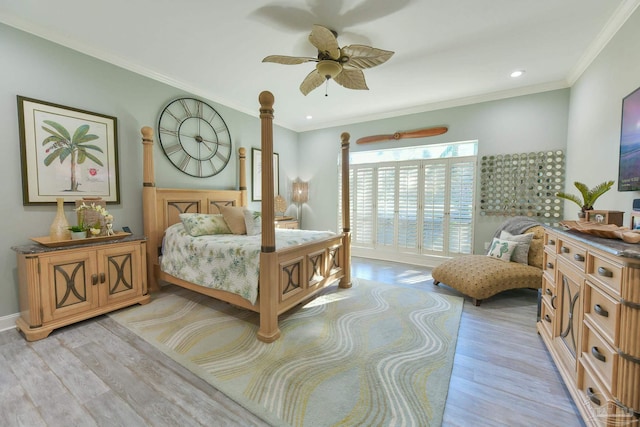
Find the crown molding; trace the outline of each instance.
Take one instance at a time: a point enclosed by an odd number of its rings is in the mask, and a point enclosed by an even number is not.
[[[620,29],[628,19],[640,5],[640,0],[624,0],[616,10],[582,56],[566,79],[571,87],[581,76]]]

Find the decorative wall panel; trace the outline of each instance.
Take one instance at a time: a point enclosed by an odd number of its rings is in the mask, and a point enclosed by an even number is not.
[[[563,200],[555,196],[556,192],[564,190],[565,174],[565,157],[562,150],[513,154],[505,154],[482,156],[480,169],[481,173],[480,214],[488,216],[516,216],[521,215],[535,217],[541,222],[553,224],[563,220]]]

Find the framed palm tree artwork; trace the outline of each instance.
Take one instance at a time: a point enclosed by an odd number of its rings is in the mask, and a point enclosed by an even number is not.
[[[117,144],[117,118],[110,116],[91,112],[24,97],[17,96],[21,152],[23,195],[23,205],[55,203],[57,198],[63,198],[65,202],[72,202],[83,197],[99,197],[108,203],[119,203],[119,188]]]

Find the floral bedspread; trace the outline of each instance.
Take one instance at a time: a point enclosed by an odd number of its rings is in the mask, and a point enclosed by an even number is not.
[[[237,294],[254,304],[258,295],[259,265],[261,241],[261,235],[254,236],[225,234],[192,237],[186,232],[181,222],[167,228],[163,242],[163,253],[160,264],[162,271],[179,278],[205,287],[219,289]],[[284,229],[275,229],[276,250],[316,240],[320,240],[336,235],[330,231],[319,231]]]

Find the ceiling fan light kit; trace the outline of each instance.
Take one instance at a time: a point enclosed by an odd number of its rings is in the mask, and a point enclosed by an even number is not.
[[[342,67],[339,63],[332,60],[322,60],[317,63],[316,68],[319,74],[323,77],[328,80],[336,77],[342,71]]]
[[[325,27],[318,25],[314,25],[308,40],[318,51],[317,57],[297,57],[277,55],[271,55],[264,58],[262,62],[270,62],[288,65],[295,65],[307,62],[316,62],[316,69],[307,75],[300,86],[300,91],[305,95],[321,85],[331,79],[345,88],[359,90],[368,90],[363,71],[361,70],[379,65],[387,61],[395,53],[393,52],[362,45],[351,45],[339,48],[335,32]]]

